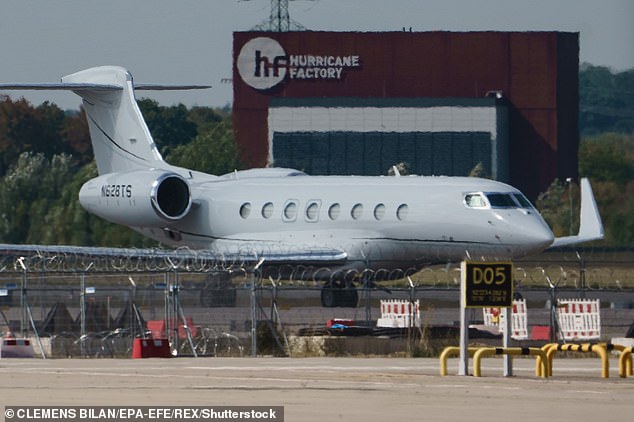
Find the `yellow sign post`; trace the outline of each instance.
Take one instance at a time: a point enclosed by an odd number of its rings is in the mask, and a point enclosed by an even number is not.
[[[509,262],[479,262],[463,261],[462,266],[463,291],[462,292],[465,298],[465,305],[467,308],[478,307],[511,307],[513,299],[513,264]]]
[[[479,308],[492,307],[503,308],[505,324],[503,340],[503,346],[508,348],[511,329],[511,317],[508,313],[508,308],[512,308],[513,300],[513,264],[509,262],[495,262],[463,261],[461,267],[461,305],[460,328],[460,352],[459,375],[468,375],[468,362],[469,358],[468,351],[468,325],[466,308]],[[512,376],[512,363],[509,355],[505,355],[504,376]]]

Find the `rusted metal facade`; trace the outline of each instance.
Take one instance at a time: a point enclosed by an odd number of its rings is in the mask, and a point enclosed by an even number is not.
[[[233,113],[235,134],[243,162],[249,167],[266,166],[269,152],[267,118],[271,100],[276,98],[482,98],[494,91],[502,93],[508,107],[509,165],[510,182],[533,198],[548,187],[554,178],[577,177],[578,125],[578,34],[559,32],[388,32],[373,33],[347,32],[265,32],[234,32],[234,66],[233,75],[234,97]]]

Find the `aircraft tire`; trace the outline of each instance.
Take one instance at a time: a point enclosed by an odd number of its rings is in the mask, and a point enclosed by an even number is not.
[[[356,288],[352,287],[343,289],[339,292],[340,304],[339,306],[342,307],[356,308],[358,304],[358,292]]]
[[[322,307],[330,308],[335,307],[349,307],[353,308],[357,307],[358,301],[358,293],[355,287],[345,288],[336,284],[328,283],[321,289],[321,301]]]
[[[331,286],[333,285],[328,282],[321,290],[321,301],[322,307],[328,308],[337,307],[337,303],[338,295],[337,295],[339,288]]]

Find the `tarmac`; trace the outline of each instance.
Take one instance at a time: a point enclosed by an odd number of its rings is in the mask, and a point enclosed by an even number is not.
[[[618,378],[618,360],[613,356],[610,360],[610,378],[602,380],[600,359],[594,358],[564,358],[554,360],[553,378],[545,379],[535,377],[535,360],[527,357],[514,359],[514,377],[502,377],[502,359],[492,358],[483,360],[482,377],[458,376],[458,359],[449,359],[448,376],[439,376],[440,363],[438,358],[268,358],[78,359],[0,359],[0,403],[4,406],[278,406],[284,406],[284,421],[448,421],[535,420],[580,421],[597,420],[606,421],[630,419],[634,411],[634,377]]]

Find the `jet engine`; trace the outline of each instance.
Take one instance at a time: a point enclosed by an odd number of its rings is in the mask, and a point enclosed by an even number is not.
[[[190,211],[192,203],[190,186],[186,179],[175,173],[163,170],[137,170],[133,171],[106,174],[90,180],[82,186],[79,195],[79,201],[86,210],[98,216],[114,223],[136,227],[158,227],[162,228],[185,217]]]

